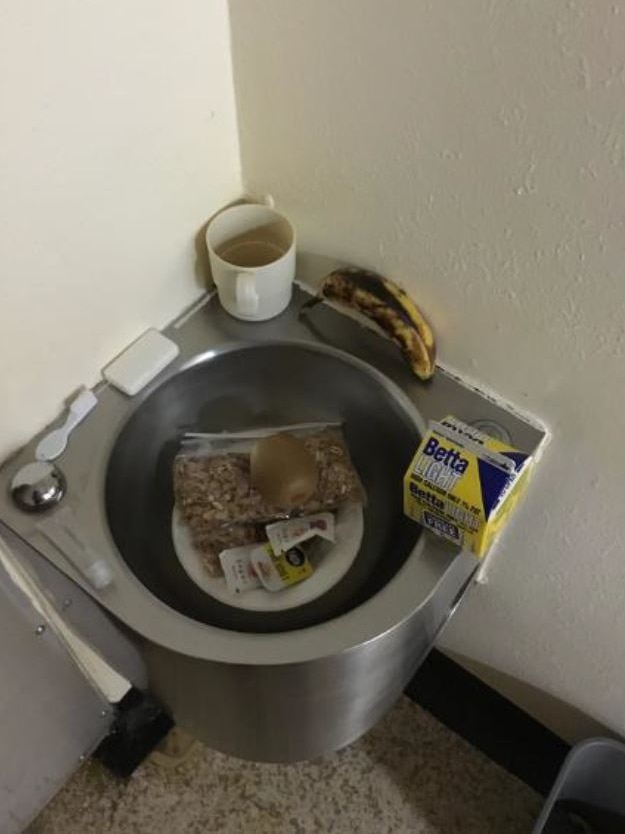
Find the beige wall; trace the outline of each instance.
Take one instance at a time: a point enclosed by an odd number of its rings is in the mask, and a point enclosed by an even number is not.
[[[619,730],[625,731],[625,517],[623,510],[625,447],[622,428],[625,410],[625,4],[620,0],[500,0],[389,0],[266,0],[262,3],[231,0],[231,21],[244,183],[254,193],[270,192],[296,222],[302,246],[377,268],[404,282],[433,320],[444,361],[546,421],[554,435],[528,497],[493,562],[488,585],[475,588],[446,633],[443,643],[463,656],[551,694]]]
[[[63,398],[82,383],[91,383],[108,360],[149,325],[162,325],[198,294],[200,277],[195,270],[194,233],[215,209],[240,193],[239,155],[232,85],[226,0],[150,0],[91,2],[57,0],[53,3],[0,1],[0,459],[58,413]]]

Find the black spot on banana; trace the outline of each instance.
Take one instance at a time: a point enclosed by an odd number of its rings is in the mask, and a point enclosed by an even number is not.
[[[371,319],[398,345],[413,371],[421,380],[429,379],[435,371],[435,344],[432,330],[419,309],[405,291],[392,281],[376,273],[354,268],[346,268],[333,271],[323,279],[319,291],[320,297],[343,304]],[[316,299],[304,306],[310,306],[316,303]]]

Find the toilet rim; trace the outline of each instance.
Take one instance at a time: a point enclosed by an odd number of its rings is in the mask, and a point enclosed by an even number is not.
[[[196,621],[171,608],[146,589],[118,554],[114,565],[115,583],[108,593],[98,594],[86,587],[101,603],[127,625],[154,644],[192,658],[215,662],[255,666],[295,664],[328,658],[364,647],[396,629],[425,607],[458,561],[475,561],[472,557],[425,531],[404,564],[395,575],[378,593],[356,608],[335,618],[307,628],[287,632],[263,634],[228,631]]]

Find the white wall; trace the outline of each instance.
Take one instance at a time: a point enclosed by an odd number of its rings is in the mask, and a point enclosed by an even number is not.
[[[625,419],[625,4],[620,0],[499,0],[389,0],[266,0],[262,3],[231,0],[231,19],[244,181],[251,192],[270,192],[297,223],[303,248],[328,253],[376,268],[404,282],[429,314],[438,334],[441,359],[544,419],[555,434],[527,499],[493,564],[490,585],[475,589],[444,637],[447,647],[557,696],[617,729],[625,732],[625,446],[622,427]]]
[[[240,168],[231,70],[226,0],[146,0],[94,2],[90,0],[59,0],[48,2],[0,0],[0,459],[58,413],[63,398],[82,383],[94,382],[99,368],[149,325],[162,325],[200,293],[201,269],[196,269],[194,234],[217,207],[240,194]]]

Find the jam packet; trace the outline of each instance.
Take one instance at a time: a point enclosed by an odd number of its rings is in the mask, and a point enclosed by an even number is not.
[[[261,583],[254,569],[251,557],[254,550],[257,546],[245,545],[224,550],[219,554],[219,558],[226,582],[227,587],[230,592],[237,594],[250,590],[261,587]]]
[[[313,537],[317,536],[330,542],[335,542],[335,527],[334,514],[327,512],[277,522],[267,525],[265,529],[274,553],[284,552],[297,545]]]

